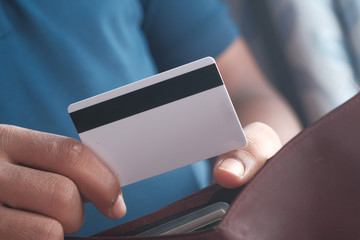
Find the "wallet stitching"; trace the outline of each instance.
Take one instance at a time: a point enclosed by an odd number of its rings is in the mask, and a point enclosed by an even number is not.
[[[297,143],[309,137],[310,134],[311,136],[315,130],[322,128],[326,124],[337,119],[339,115],[352,109],[360,102],[360,94],[351,101],[345,104],[343,107],[333,111],[333,112],[321,119],[316,122],[306,131],[297,138],[294,139],[294,141],[290,141],[284,150],[279,152],[279,155],[275,154],[277,155],[273,156],[280,160],[281,156],[290,152],[294,151],[297,147]],[[247,192],[256,188],[257,184],[263,177],[267,175],[272,165],[280,163],[278,161],[271,161],[265,170],[260,172],[259,174],[249,186],[243,190],[243,192],[230,208],[237,208],[239,206],[241,207],[242,202],[241,199],[245,199],[247,198],[246,194]],[[221,225],[224,226],[229,225],[234,215],[233,211],[230,210],[223,220]]]

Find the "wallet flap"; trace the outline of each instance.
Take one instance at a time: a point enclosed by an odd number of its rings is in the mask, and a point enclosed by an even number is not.
[[[261,170],[245,188],[234,202],[220,226],[232,234],[234,239],[266,239],[270,240],[293,239],[360,239],[360,190],[359,186],[360,180],[360,96],[359,94],[303,131],[280,150]]]

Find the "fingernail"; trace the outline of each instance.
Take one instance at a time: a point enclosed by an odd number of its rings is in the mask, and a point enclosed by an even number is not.
[[[116,218],[120,218],[124,216],[126,213],[126,207],[122,193],[120,193],[117,199],[113,205],[111,211],[111,213],[112,217]]]
[[[223,160],[218,166],[218,169],[221,169],[230,173],[238,177],[240,177],[244,175],[245,169],[244,165],[238,160],[236,160],[231,158]]]

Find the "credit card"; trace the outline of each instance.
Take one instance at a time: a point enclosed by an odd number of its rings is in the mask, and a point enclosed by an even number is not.
[[[186,233],[190,232],[204,230],[216,226],[224,216],[229,207],[228,203],[222,202],[218,202],[200,209],[168,222],[150,229],[146,231],[136,235],[137,236],[154,236],[175,234]]]
[[[246,143],[246,139],[239,121],[217,67],[214,58],[207,57],[113,90],[69,105],[68,111],[83,143],[91,149],[116,175],[122,186],[126,185],[181,167],[243,147]]]

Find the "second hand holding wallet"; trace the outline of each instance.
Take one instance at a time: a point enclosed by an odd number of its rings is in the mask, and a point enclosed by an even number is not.
[[[182,240],[191,239],[259,240],[318,239],[342,239],[351,240],[360,238],[360,93],[353,98],[304,130],[282,148],[276,155],[272,157],[250,182],[245,187],[236,189],[225,189],[217,185],[213,185],[153,213],[108,230],[91,237],[81,238],[75,237],[66,239],[95,239],[99,240],[144,239]],[[227,202],[230,206],[226,214],[218,225],[209,229],[183,234],[143,237],[136,235],[169,221],[216,202]]]

